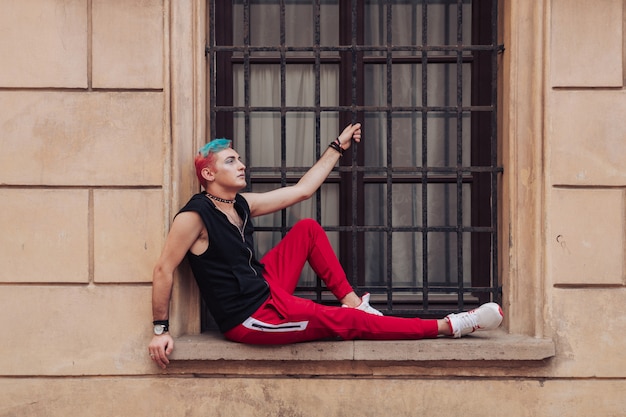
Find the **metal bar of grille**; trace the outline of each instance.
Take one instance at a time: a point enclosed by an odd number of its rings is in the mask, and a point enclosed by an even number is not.
[[[456,106],[393,106],[393,111],[422,111],[430,113],[450,113],[454,114],[460,109]],[[356,113],[364,111],[373,112],[385,112],[389,110],[387,106],[367,106],[351,105],[349,106],[325,106],[323,111],[352,112]],[[243,106],[223,106],[217,107],[212,111],[219,112],[227,112],[244,111],[248,110],[252,112],[281,112],[281,106]],[[306,111],[313,112],[317,109],[313,106],[290,106],[289,109],[282,109],[285,113],[292,112],[299,112]],[[463,106],[461,110],[468,111],[477,111],[492,112],[495,108],[492,106]]]
[[[392,196],[393,188],[393,178],[389,168],[393,166],[392,156],[393,152],[392,145],[392,128],[393,86],[392,81],[393,77],[392,66],[392,52],[390,48],[392,44],[392,30],[393,25],[392,4],[388,1],[386,5],[386,43],[387,47],[386,60],[386,71],[387,107],[385,123],[386,125],[386,148],[387,146],[386,177],[387,221],[388,229],[386,233],[387,248],[386,257],[387,291],[386,290],[387,304],[387,310],[393,311],[393,235],[391,229],[393,225],[393,200]]]
[[[491,93],[491,103],[494,109],[491,114],[491,131],[490,146],[491,152],[490,156],[491,166],[496,168],[498,165],[497,148],[498,144],[497,137],[498,128],[497,123],[498,119],[497,108],[498,97],[497,96],[498,72],[498,55],[503,49],[498,43],[498,0],[492,0],[491,11],[491,44],[493,48],[491,52],[491,82],[492,86]],[[491,280],[492,296],[494,300],[500,303],[502,302],[502,289],[499,283],[498,246],[498,235],[497,231],[498,219],[498,209],[497,205],[498,197],[497,193],[498,187],[498,177],[495,172],[491,172],[491,227],[493,231],[491,234],[492,245],[492,276]]]
[[[351,103],[357,103],[357,87],[356,83],[357,77],[357,53],[356,49],[357,41],[357,0],[352,0],[351,3],[351,53],[351,62],[352,66],[351,71],[352,76],[351,89]],[[357,230],[358,208],[357,204],[358,200],[358,176],[353,174],[351,177],[352,185],[351,190],[352,196],[351,200],[352,224],[352,260],[358,259],[358,249]],[[351,273],[353,287],[357,284],[355,281],[358,276],[358,262],[352,262],[352,269]],[[357,158],[352,158],[352,173],[357,165]],[[357,151],[359,148],[355,146],[353,152]],[[353,114],[352,119],[355,119]]]
[[[463,233],[462,229],[463,221],[463,178],[462,173],[458,168],[463,165],[463,114],[462,110],[463,100],[463,66],[462,52],[457,50],[456,76],[456,102],[457,108],[456,121],[457,181],[456,186],[457,194],[456,198],[457,210],[456,224],[458,229],[456,235],[457,257],[457,298],[458,302],[457,309],[462,310],[464,306],[464,272],[462,267],[464,255],[463,250]],[[462,0],[457,0],[457,37],[456,41],[459,46],[463,43],[463,5]]]
[[[314,5],[314,62],[315,84],[315,108],[314,112],[315,118],[315,153],[317,159],[321,154],[321,55],[320,51],[321,37],[321,7],[320,0],[315,0]],[[321,203],[322,199],[321,186],[316,192],[315,211],[316,220],[322,225]],[[316,275],[315,284],[315,298],[317,302],[322,302],[322,281],[320,277]]]
[[[422,61],[422,133],[421,137],[422,143],[422,167],[426,168],[422,173],[421,187],[422,197],[422,224],[426,230],[428,227],[428,213],[427,209],[428,205],[428,140],[428,92],[427,88],[428,82],[428,52],[426,48],[421,51]],[[428,233],[422,231],[422,276],[423,298],[422,302],[424,311],[429,311],[429,279],[428,256]],[[422,2],[422,45],[428,45],[428,1]]]
[[[244,71],[244,109],[242,109],[244,113],[244,139],[246,155],[245,154],[245,159],[248,163],[249,169],[247,173],[247,183],[249,184],[253,170],[251,154],[250,125],[250,115],[252,111],[250,108],[250,30],[250,4],[249,0],[244,0],[243,5],[244,42],[245,48],[243,52],[244,59],[244,63],[243,67]]]
[[[420,114],[418,108],[421,104],[417,97],[412,97],[411,104],[414,108],[411,112],[411,138],[418,138],[420,134]],[[421,242],[421,233],[413,233],[411,244],[412,253],[417,254],[413,258],[411,266],[413,271],[419,271],[422,262],[420,257],[417,256],[420,240]],[[421,32],[418,27],[413,27],[411,31],[411,44],[416,45],[420,44],[421,36]],[[411,9],[411,13],[412,19],[416,21],[420,7],[418,4],[412,4]],[[417,83],[421,77],[421,72],[414,67],[411,74],[412,79]],[[412,153],[416,155],[421,145],[417,141],[413,141],[411,148]],[[413,287],[420,285],[420,277],[416,275],[412,280]],[[416,57],[417,59],[413,64],[416,66],[422,64],[421,55]],[[413,193],[416,193],[420,185],[417,180],[413,185]],[[414,206],[412,213],[412,218],[417,217],[417,210]],[[396,59],[394,62],[404,63],[401,59]],[[397,168],[394,165],[392,172]],[[420,183],[422,177],[418,176]],[[416,159],[414,165],[417,165]],[[408,61],[405,63],[411,63]]]
[[[444,250],[445,262],[445,277],[452,277],[452,257],[449,250]],[[451,18],[451,12],[448,6],[445,10],[445,19],[444,19],[446,27],[445,34],[445,43],[452,44],[449,32],[449,22]],[[444,236],[444,244],[445,248],[451,248],[451,234],[446,233]],[[450,160],[451,154],[450,144],[446,140],[445,147],[445,160]],[[449,205],[451,200],[449,190],[446,188],[444,192],[445,206]],[[450,137],[451,133],[448,122],[446,124],[444,137]],[[445,224],[450,224],[450,215],[446,210],[444,221]],[[449,57],[455,61],[449,63],[457,65],[458,53]],[[458,122],[458,103],[454,103],[457,110],[454,112],[454,116]],[[450,77],[450,70],[447,65],[445,68],[446,79]],[[446,84],[446,98],[450,93],[449,86]],[[457,187],[458,187],[459,174],[457,169],[456,175]],[[446,283],[450,282],[450,279],[446,278]],[[456,143],[458,143],[458,135],[456,138]],[[446,119],[451,115],[445,115]],[[431,63],[434,63],[431,58]],[[457,46],[459,43],[457,40]],[[443,104],[449,104],[448,102]]]
[[[466,52],[477,51],[486,51],[491,52],[494,48],[489,45],[465,45],[461,46],[451,45],[396,45],[391,47],[392,52],[399,52],[403,51],[410,52],[455,52],[459,50]],[[385,52],[389,49],[386,46],[342,45],[336,46],[319,46],[320,52],[369,52],[374,51]],[[275,46],[247,46],[237,45],[229,46],[217,45],[211,48],[215,52],[225,51],[241,52],[248,51],[252,53],[257,52],[279,52]],[[314,52],[315,48],[311,47],[291,46],[285,46],[285,52]],[[424,7],[427,4],[423,3]]]
[[[280,17],[279,21],[280,31],[280,102],[280,144],[281,184],[283,188],[286,184],[286,142],[287,138],[286,131],[286,114],[285,110],[286,106],[286,59],[285,36],[285,0],[279,0],[279,9]],[[287,214],[286,210],[281,210],[281,235],[284,236],[287,231]]]
[[[212,80],[216,79],[215,46],[214,46],[216,37],[215,12],[215,2],[210,1],[208,6],[209,8],[209,12],[208,16],[209,20],[208,26],[209,32],[209,38],[211,41],[211,46],[206,48],[205,53],[207,60],[207,70],[209,74],[209,79]],[[216,126],[217,112],[214,103],[216,103],[216,87],[214,82],[209,82],[209,95],[210,99],[209,110],[210,117],[209,124],[210,131],[212,134],[217,131]]]

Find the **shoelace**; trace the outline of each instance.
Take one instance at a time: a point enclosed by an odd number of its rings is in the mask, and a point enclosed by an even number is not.
[[[474,331],[480,327],[477,321],[477,315],[474,310],[469,312],[456,314],[453,316],[454,322],[457,325],[458,329],[454,329],[455,334],[459,333],[470,332]]]

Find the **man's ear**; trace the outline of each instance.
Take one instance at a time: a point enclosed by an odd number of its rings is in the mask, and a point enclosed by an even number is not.
[[[210,182],[214,181],[215,177],[214,173],[210,168],[206,167],[201,170],[201,174],[203,178],[209,182]]]

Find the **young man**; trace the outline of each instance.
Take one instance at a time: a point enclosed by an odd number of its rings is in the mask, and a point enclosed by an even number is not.
[[[275,212],[311,197],[330,173],[344,151],[350,147],[352,141],[361,142],[361,124],[349,125],[296,184],[263,193],[238,193],[246,186],[245,167],[236,151],[231,148],[229,139],[215,139],[201,149],[195,161],[197,176],[206,191],[195,195],[175,217],[153,275],[153,315],[154,335],[149,347],[150,357],[164,369],[175,344],[168,332],[169,305],[175,269],[186,255],[201,293],[219,328],[226,338],[237,342],[255,344],[284,344],[329,338],[387,340],[434,338],[440,335],[460,337],[479,329],[487,330],[497,328],[502,320],[502,311],[496,303],[488,303],[470,312],[452,314],[438,321],[384,316],[369,305],[369,295],[359,298],[350,285],[324,231],[318,223],[310,219],[298,221],[279,244],[258,261],[254,253],[252,217]],[[305,261],[309,264],[344,307],[328,307],[293,295]]]

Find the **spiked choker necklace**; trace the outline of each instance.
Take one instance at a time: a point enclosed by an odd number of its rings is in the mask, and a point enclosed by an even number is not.
[[[224,199],[213,195],[207,192],[206,193],[207,197],[209,197],[209,198],[219,202],[229,204],[233,204],[235,203],[235,199],[230,200],[228,199]]]

